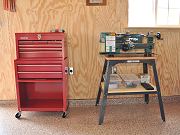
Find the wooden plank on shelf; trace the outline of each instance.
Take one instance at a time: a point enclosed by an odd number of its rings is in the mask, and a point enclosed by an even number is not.
[[[134,88],[129,88],[123,87],[119,89],[109,89],[108,92],[109,94],[118,93],[128,93],[133,92],[131,93],[136,92],[138,93],[139,91],[139,93],[144,92],[156,92],[157,91],[154,85],[151,84],[152,87],[153,85],[154,89],[155,90],[147,90],[140,85]],[[101,83],[102,88],[104,88],[104,82]]]

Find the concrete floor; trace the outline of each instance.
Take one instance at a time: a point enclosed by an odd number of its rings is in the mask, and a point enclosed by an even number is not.
[[[0,103],[0,135],[180,135],[180,102],[178,103],[168,103],[164,104],[166,117],[166,122],[162,122],[160,115],[159,110],[158,104],[154,104],[150,103],[149,105],[143,104],[112,105],[108,106],[106,111],[105,118],[103,125],[98,125],[99,107],[92,106],[86,107],[70,107],[70,113],[66,119],[61,118],[61,113],[45,112],[23,112],[20,120],[16,119],[13,115],[17,112],[17,108],[15,103]]]

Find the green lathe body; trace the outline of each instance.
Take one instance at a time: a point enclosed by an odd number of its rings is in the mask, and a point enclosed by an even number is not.
[[[103,54],[107,54],[111,55],[120,54],[137,53],[136,51],[137,49],[142,51],[138,52],[138,53],[145,54],[147,55],[152,54],[152,49],[154,48],[154,44],[155,38],[160,39],[161,37],[160,33],[158,33],[155,35],[151,34],[153,33],[148,33],[147,35],[141,34],[131,34],[127,33],[123,34],[122,33],[106,32],[102,32],[100,35],[100,43],[101,49],[100,53]]]

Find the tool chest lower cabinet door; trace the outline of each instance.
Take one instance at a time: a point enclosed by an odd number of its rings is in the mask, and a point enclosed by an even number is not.
[[[31,78],[33,79],[34,78],[38,79],[39,77],[39,79],[44,78],[48,78],[57,79],[55,78],[60,79],[63,77],[63,76],[62,72],[18,72],[18,77],[19,79],[28,78],[26,79]]]
[[[17,65],[17,68],[18,72],[27,72],[36,71],[34,72],[42,71],[40,72],[46,71],[57,72],[59,72],[57,71],[62,72],[62,65],[61,64],[57,65],[32,65],[28,64],[30,65]]]
[[[19,84],[20,102],[20,106],[22,110],[31,111],[62,111],[63,105],[63,83],[55,82],[20,82]]]

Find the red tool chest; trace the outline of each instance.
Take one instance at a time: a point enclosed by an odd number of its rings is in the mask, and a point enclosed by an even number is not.
[[[16,39],[16,51],[17,59],[14,61],[15,67],[16,86],[18,107],[18,112],[15,117],[20,119],[22,111],[63,111],[62,118],[66,117],[67,113],[67,108],[68,104],[67,100],[68,82],[68,60],[67,53],[66,38],[65,33],[60,32],[56,33],[47,33],[15,33]]]

